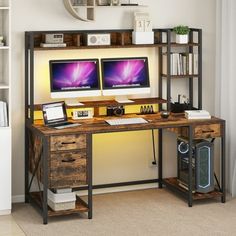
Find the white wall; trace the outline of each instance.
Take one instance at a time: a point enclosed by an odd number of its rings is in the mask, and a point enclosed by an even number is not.
[[[83,22],[72,18],[64,8],[62,0],[42,0],[38,1],[26,0],[12,0],[12,65],[13,93],[12,97],[13,101],[13,169],[13,195],[24,195],[24,31],[49,30],[65,30],[98,29],[132,28],[132,14],[133,10],[131,8],[123,9],[99,9],[96,13],[96,18],[95,22]],[[214,76],[215,66],[214,62],[215,52],[215,0],[154,0],[137,1],[143,3],[149,6],[145,11],[149,11],[153,21],[154,28],[168,27],[172,27],[178,24],[188,24],[190,27],[203,28],[203,107],[214,113]],[[149,177],[154,175],[155,170],[151,170],[144,174],[135,174],[131,176],[129,171],[122,172],[122,181],[128,181],[135,177]],[[95,163],[97,173],[102,173],[105,167],[99,163]],[[99,180],[102,182],[105,177],[108,181],[116,178],[113,173],[110,173]],[[175,171],[173,165],[165,171],[168,174]],[[145,132],[144,137],[150,138],[149,134]],[[138,160],[142,165],[142,161],[139,156]],[[100,144],[98,138],[97,148]],[[95,151],[99,154],[99,149]],[[97,178],[99,178],[100,174],[97,174]],[[128,164],[132,166],[132,162]],[[148,155],[150,156],[150,150]]]

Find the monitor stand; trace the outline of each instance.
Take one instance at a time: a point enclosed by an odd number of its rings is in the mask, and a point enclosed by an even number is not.
[[[65,102],[67,106],[83,106],[84,104],[79,102],[77,99],[66,99]]]
[[[115,97],[115,101],[117,101],[119,103],[132,103],[135,101],[131,100],[130,100],[126,97],[128,96],[117,96]]]

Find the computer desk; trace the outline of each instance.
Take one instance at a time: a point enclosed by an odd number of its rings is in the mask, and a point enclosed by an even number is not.
[[[205,120],[188,120],[182,116],[171,116],[167,119],[160,118],[160,114],[141,115],[149,123],[128,125],[110,126],[104,121],[115,117],[107,117],[103,116],[85,120],[79,120],[80,126],[58,130],[44,126],[41,121],[37,121],[33,124],[26,124],[26,139],[25,162],[25,202],[31,201],[40,206],[44,224],[47,224],[49,216],[64,215],[79,212],[87,212],[90,220],[92,217],[92,191],[93,187],[92,178],[92,164],[93,160],[92,149],[92,135],[100,133],[106,133],[128,131],[158,129],[158,178],[157,180],[160,189],[163,184],[167,187],[183,195],[188,200],[188,206],[192,206],[194,200],[206,198],[221,197],[221,202],[225,202],[225,121],[215,117]],[[189,146],[192,146],[193,139],[209,138],[214,139],[218,137],[221,139],[221,170],[220,183],[217,181],[219,189],[210,193],[204,194],[192,194],[192,169],[189,164],[189,183],[188,190],[184,190],[179,187],[175,178],[171,178],[163,179],[162,173],[163,164],[162,141],[163,129],[167,129],[181,135],[188,137]],[[47,196],[47,188],[69,188],[78,189],[82,184],[88,191],[88,198],[86,202],[78,197],[76,203],[76,208],[71,210],[53,211],[48,207]],[[34,179],[38,182],[39,192],[31,192],[32,183]],[[192,163],[192,155],[189,151],[189,162]],[[124,115],[128,117],[140,116],[135,114]]]

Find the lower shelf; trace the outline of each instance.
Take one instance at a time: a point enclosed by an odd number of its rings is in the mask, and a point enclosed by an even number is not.
[[[176,190],[181,193],[184,194],[188,195],[188,191],[185,189],[179,186],[177,179],[178,178],[165,178],[167,179],[163,179],[163,182],[166,186]],[[193,198],[193,200],[207,199],[212,198],[222,197],[223,195],[222,193],[217,190],[215,190],[208,193],[199,193],[197,192],[192,194]]]
[[[53,211],[48,205],[48,216],[54,216],[67,215],[82,212],[88,212],[89,210],[87,203],[85,203],[82,199],[77,196],[76,202],[76,206],[75,209],[65,210],[57,211]],[[41,208],[42,208],[42,205],[41,196],[40,196],[42,192],[32,192],[30,193],[31,197],[36,204]]]

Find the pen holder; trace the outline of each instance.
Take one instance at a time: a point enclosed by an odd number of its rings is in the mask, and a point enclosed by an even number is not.
[[[176,113],[182,113],[186,110],[189,110],[190,108],[190,104],[188,103],[182,103],[174,102],[176,103],[171,103],[171,112]]]

